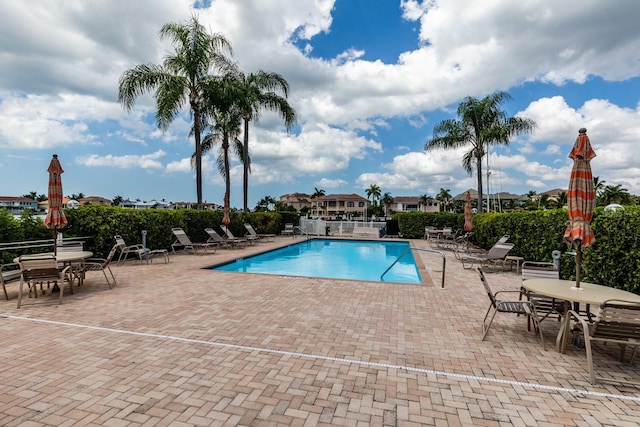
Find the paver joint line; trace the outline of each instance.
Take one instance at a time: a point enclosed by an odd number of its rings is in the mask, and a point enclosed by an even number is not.
[[[513,385],[525,388],[569,393],[573,395],[585,395],[640,402],[640,397],[630,396],[553,386],[502,379],[452,373],[421,368],[351,359],[309,354],[234,344],[214,342],[166,335],[131,331],[80,324],[17,316],[6,314],[0,314],[0,318],[26,321],[93,330],[103,332],[123,334],[195,344],[234,349],[242,351],[269,353],[310,359],[330,361],[340,363],[400,370],[419,373],[443,376],[449,378]]]

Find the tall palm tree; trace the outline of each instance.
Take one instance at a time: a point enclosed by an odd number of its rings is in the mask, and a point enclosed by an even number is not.
[[[366,188],[367,199],[371,198],[372,202],[372,205],[376,206],[376,200],[378,200],[381,196],[381,190],[379,186],[375,184],[371,184],[369,188],[367,190]]]
[[[232,48],[227,39],[221,34],[208,34],[195,15],[185,23],[167,23],[160,30],[160,38],[170,38],[175,48],[174,52],[164,58],[162,65],[150,64],[141,64],[124,72],[119,81],[119,102],[127,111],[131,111],[138,96],[155,90],[156,110],[156,120],[159,128],[165,131],[181,110],[184,104],[188,102],[193,121],[193,133],[195,140],[195,159],[197,202],[198,209],[202,208],[201,122],[201,112],[204,102],[201,84],[211,78],[210,71],[224,72],[232,66],[225,53],[232,55]]]
[[[203,84],[203,95],[205,99],[202,110],[202,124],[207,126],[213,132],[206,135],[202,143],[202,153],[207,152],[219,143],[220,147],[217,162],[219,171],[225,180],[224,213],[222,222],[226,225],[230,223],[229,213],[230,209],[230,158],[229,151],[232,147],[238,156],[242,158],[242,144],[238,137],[240,133],[241,113],[239,106],[239,88],[233,72],[220,77],[210,79]],[[197,155],[194,153],[192,159]]]
[[[477,174],[478,208],[482,207],[483,194],[482,187],[482,160],[491,145],[508,145],[512,136],[531,132],[535,126],[535,122],[530,119],[518,117],[508,117],[506,113],[499,108],[504,101],[511,99],[509,93],[498,91],[481,99],[468,97],[459,105],[457,110],[458,118],[443,120],[434,127],[433,138],[425,144],[426,151],[438,148],[455,149],[471,145],[471,149],[463,157],[463,167],[471,175],[473,171],[474,161]]]
[[[296,121],[295,111],[287,101],[289,86],[287,80],[279,74],[259,70],[258,72],[246,74],[240,72],[235,76],[240,90],[239,106],[244,124],[243,163],[243,184],[244,200],[243,205],[244,211],[248,213],[248,176],[250,172],[249,139],[249,125],[251,121],[257,122],[263,109],[269,110],[279,113],[288,132]]]

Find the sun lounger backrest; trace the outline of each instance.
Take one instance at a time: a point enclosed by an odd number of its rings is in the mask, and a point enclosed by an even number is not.
[[[486,259],[502,259],[507,256],[507,254],[511,251],[514,246],[514,243],[505,243],[501,244],[497,244],[492,247],[487,254]]]
[[[189,246],[193,245],[189,238],[184,231],[180,228],[172,228],[172,231],[181,245]]]

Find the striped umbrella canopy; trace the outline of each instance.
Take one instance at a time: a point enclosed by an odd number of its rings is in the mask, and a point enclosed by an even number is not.
[[[467,192],[465,197],[464,216],[464,230],[469,231],[471,231],[474,227],[473,223],[472,222],[472,212],[471,197],[469,192]]]
[[[48,195],[49,210],[44,221],[46,227],[54,230],[54,253],[57,253],[57,238],[58,230],[64,228],[67,224],[67,220],[62,209],[63,203],[63,195],[61,175],[64,171],[61,166],[56,154],[54,154],[47,171],[49,172]]]
[[[568,208],[569,224],[564,235],[565,242],[576,248],[576,288],[580,288],[580,280],[582,257],[582,248],[590,246],[596,240],[590,225],[593,215],[595,200],[595,192],[590,161],[597,155],[592,148],[585,128],[580,128],[579,134],[569,155],[574,161],[569,183],[568,196]]]

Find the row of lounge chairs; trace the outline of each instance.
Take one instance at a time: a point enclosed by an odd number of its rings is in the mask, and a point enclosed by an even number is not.
[[[229,228],[223,224],[219,225],[224,235],[220,234],[212,228],[205,228],[205,231],[209,237],[206,242],[193,242],[187,235],[182,228],[176,227],[171,229],[176,238],[176,240],[171,246],[173,253],[177,248],[197,254],[200,250],[204,253],[214,253],[218,247],[233,248],[254,244],[259,241],[275,241],[276,234],[261,234],[257,233],[251,224],[245,223],[244,226],[247,231],[246,236],[239,237],[235,236]]]

